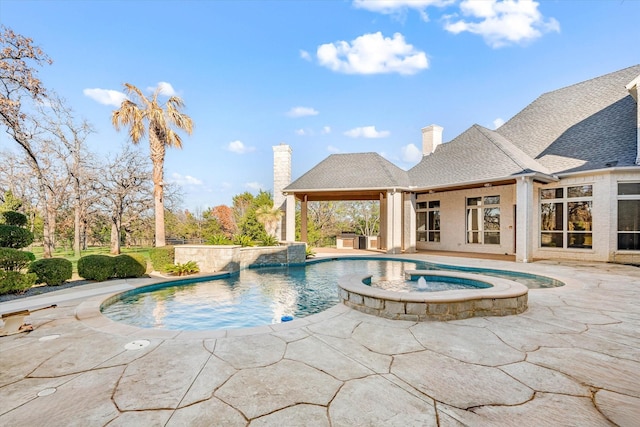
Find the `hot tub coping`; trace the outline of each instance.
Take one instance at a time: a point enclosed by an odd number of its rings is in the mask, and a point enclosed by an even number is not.
[[[492,286],[487,288],[442,291],[438,292],[396,292],[372,287],[364,284],[365,280],[370,279],[372,275],[353,274],[342,277],[338,283],[341,301],[351,308],[370,314],[392,319],[420,321],[425,320],[451,320],[487,316],[500,316],[523,313],[527,308],[528,288],[520,283],[505,279],[463,272],[422,270],[406,270],[404,275],[415,276],[437,276],[452,277],[483,282]]]

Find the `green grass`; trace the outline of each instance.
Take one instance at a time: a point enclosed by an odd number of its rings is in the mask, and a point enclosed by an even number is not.
[[[57,249],[53,252],[53,257],[60,258],[64,258],[72,262],[73,270],[74,274],[77,274],[77,262],[79,258],[75,256],[73,250]],[[143,255],[149,263],[149,252],[152,247],[137,247],[127,248],[123,247],[120,252],[124,254],[131,253],[138,253]],[[90,247],[86,250],[81,251],[81,256],[100,254],[109,255],[110,248],[107,246],[103,247]],[[43,248],[40,246],[23,249],[34,253],[36,260],[43,258]]]

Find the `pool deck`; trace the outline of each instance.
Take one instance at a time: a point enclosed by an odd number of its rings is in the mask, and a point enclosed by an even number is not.
[[[82,286],[0,304],[0,313],[55,304],[59,306],[32,313],[29,319],[35,331],[0,338],[0,425],[7,426],[156,426],[270,426],[559,426],[640,426],[640,268],[604,263],[542,261],[524,265],[506,261],[419,254],[409,257],[439,263],[514,270],[550,276],[568,283],[562,288],[529,290],[529,308],[523,315],[487,317],[444,322],[393,321],[367,315],[339,305],[320,314],[282,324],[227,331],[184,332],[134,328],[118,324],[95,314],[97,304],[109,295],[158,279],[121,280]]]

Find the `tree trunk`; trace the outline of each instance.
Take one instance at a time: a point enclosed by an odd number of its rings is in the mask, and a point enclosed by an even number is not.
[[[116,255],[120,254],[120,229],[118,225],[118,221],[112,219],[111,230],[111,236],[110,253]]]
[[[74,242],[73,244],[74,254],[77,259],[81,256],[81,220],[81,215],[80,196],[79,191],[80,190],[76,189],[76,193],[74,211]]]
[[[155,247],[166,246],[164,215],[163,183],[163,169],[165,154],[165,147],[163,141],[161,141],[152,129],[149,134],[151,157],[153,168],[154,198],[155,220]]]
[[[56,213],[54,209],[50,206],[50,203],[47,203],[44,216],[46,217],[45,223],[44,240],[44,258],[51,258],[53,254],[55,247],[55,239],[56,217]]]

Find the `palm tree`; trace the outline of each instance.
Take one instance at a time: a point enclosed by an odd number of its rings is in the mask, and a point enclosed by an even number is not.
[[[130,138],[135,145],[149,132],[150,155],[153,167],[152,177],[154,185],[155,227],[155,246],[165,246],[163,171],[166,146],[182,148],[182,138],[172,129],[172,125],[190,135],[193,128],[192,118],[180,111],[184,106],[182,99],[176,96],[171,96],[163,106],[158,103],[158,96],[161,92],[160,86],[149,99],[135,86],[125,82],[125,92],[137,102],[127,99],[123,101],[119,109],[114,111],[112,115],[112,123],[118,132],[121,126],[128,127]]]
[[[269,205],[262,205],[255,210],[256,218],[265,228],[267,234],[271,236],[276,237],[276,232],[278,224],[282,216],[282,211]]]

